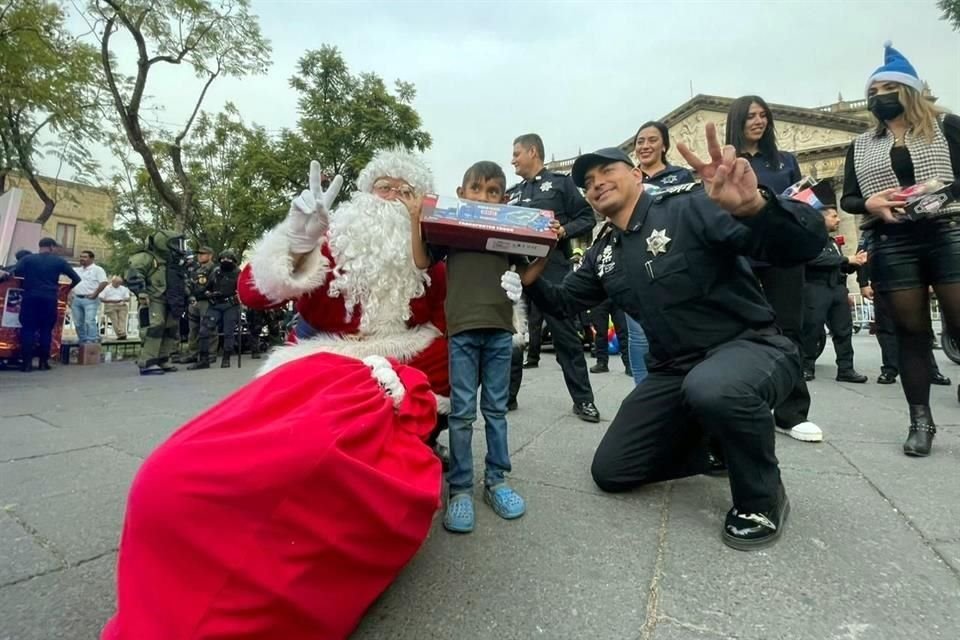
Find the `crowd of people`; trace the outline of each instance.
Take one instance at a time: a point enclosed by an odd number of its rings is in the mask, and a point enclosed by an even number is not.
[[[609,370],[605,331],[612,316],[625,367],[636,383],[615,412],[589,465],[595,485],[609,493],[696,474],[726,475],[732,500],[721,527],[722,541],[739,551],[761,549],[781,539],[791,507],[775,451],[776,432],[810,443],[824,439],[822,428],[810,420],[810,390],[824,324],[829,325],[836,349],[837,381],[860,384],[868,379],[854,368],[846,277],[853,273],[885,322],[883,384],[900,377],[910,416],[904,454],[929,456],[936,428],[929,404],[930,384],[945,380],[932,361],[930,291],[937,296],[947,331],[960,337],[960,203],[951,202],[929,217],[906,219],[901,189],[932,180],[953,184],[952,198],[960,197],[960,120],[923,99],[917,71],[888,44],[883,65],[869,76],[865,92],[876,125],[853,140],[847,157],[840,206],[863,220],[866,240],[853,255],[845,255],[830,234],[839,226],[836,197],[822,196],[819,207],[782,195],[802,178],[796,156],[778,147],[772,110],[760,96],[747,95],[732,102],[722,146],[714,125],[706,125],[707,158],[677,145],[688,167],[668,164],[669,129],[657,121],[640,125],[633,144],[637,163],[620,148],[605,148],[577,157],[569,177],[546,169],[543,139],[530,133],[514,139],[512,165],[520,181],[509,188],[503,167],[485,160],[467,167],[455,194],[465,200],[551,210],[557,246],[543,259],[433,244],[422,232],[423,195],[435,192],[431,172],[420,157],[403,151],[380,151],[358,176],[356,193],[334,207],[342,180],[323,181],[319,164],[311,162],[307,189],[293,199],[287,217],[256,244],[242,269],[236,255],[200,249],[189,276],[182,268],[184,237],[161,230],[132,261],[126,283],[145,311],[141,373],[170,372],[179,319],[188,307],[195,347],[184,357],[195,369],[209,366],[210,339],[217,323],[234,323],[238,303],[264,312],[292,304],[296,312],[286,345],[269,352],[254,381],[183,427],[146,460],[131,489],[118,566],[119,611],[104,631],[103,639],[184,637],[185,630],[223,638],[238,633],[288,638],[343,637],[423,543],[439,501],[444,529],[462,535],[475,529],[473,434],[478,402],[486,439],[482,499],[497,516],[510,521],[525,515],[526,501],[509,481],[508,413],[517,407],[523,372],[539,365],[543,326],[549,331],[575,417],[600,422],[584,353],[583,313],[591,309],[597,330],[595,375]],[[79,290],[81,315],[108,284],[86,264],[82,275],[48,253],[20,260],[13,271],[28,280],[40,273],[67,274]],[[588,250],[578,252],[573,240],[593,238]],[[376,559],[358,540],[376,540]],[[35,302],[36,316],[49,312],[49,302]],[[437,443],[447,429],[449,452]]]

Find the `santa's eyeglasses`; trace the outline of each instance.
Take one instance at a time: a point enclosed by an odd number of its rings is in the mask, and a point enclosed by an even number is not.
[[[400,197],[407,198],[413,197],[415,193],[414,189],[410,186],[405,184],[399,185],[395,185],[388,182],[378,182],[373,185],[373,190],[377,195],[386,196],[393,194],[399,195]]]

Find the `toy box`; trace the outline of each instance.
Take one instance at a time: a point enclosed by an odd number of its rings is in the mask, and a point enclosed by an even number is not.
[[[505,205],[500,205],[474,202],[451,197],[428,195],[423,201],[422,229],[425,240],[431,244],[456,248],[540,257],[544,257],[557,242],[556,233],[549,228],[554,216],[552,211]]]

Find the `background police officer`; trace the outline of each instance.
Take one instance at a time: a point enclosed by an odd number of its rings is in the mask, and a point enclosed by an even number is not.
[[[553,227],[558,236],[558,247],[549,254],[543,278],[559,284],[570,271],[570,259],[573,250],[571,238],[588,237],[596,223],[593,212],[569,176],[550,172],[544,168],[544,146],[539,134],[524,134],[514,141],[512,165],[523,181],[509,189],[507,193],[508,203],[519,206],[550,210],[556,215]],[[573,321],[548,314],[541,314],[535,305],[531,305],[528,317],[530,340],[526,367],[536,367],[539,357],[541,324],[544,320],[551,333],[556,356],[563,372],[564,380],[574,404],[574,413],[583,420],[597,423],[601,417],[596,407],[580,339]],[[514,386],[520,386],[515,379]]]
[[[192,363],[197,361],[199,349],[199,334],[201,325],[209,305],[207,299],[201,299],[201,294],[205,291],[210,275],[216,266],[213,260],[213,250],[208,246],[201,246],[197,251],[196,260],[189,263],[187,269],[187,281],[190,304],[187,311],[189,327],[187,354],[178,361],[182,363]]]
[[[817,357],[817,343],[825,323],[829,326],[835,349],[838,370],[836,380],[853,383],[866,383],[867,377],[854,370],[854,352],[852,344],[853,326],[846,279],[847,274],[853,273],[867,261],[867,253],[861,250],[851,258],[844,256],[834,237],[829,237],[821,253],[807,264],[805,270],[804,300],[805,306],[803,332],[804,379],[809,381],[815,378],[814,370]],[[824,202],[825,208],[821,211],[828,232],[833,233],[839,228],[840,219],[833,200]]]
[[[775,316],[744,256],[749,256],[779,265],[802,264],[819,254],[827,238],[822,216],[810,207],[758,188],[756,176],[745,159],[738,159],[732,147],[720,148],[714,124],[706,125],[711,161],[703,162],[681,144],[680,151],[704,182],[705,190],[693,184],[674,187],[655,197],[643,192],[641,172],[622,151],[613,147],[577,158],[571,175],[585,189],[590,204],[609,221],[579,268],[559,285],[537,278],[546,263],[542,260],[525,269],[522,278],[532,299],[545,309],[569,315],[609,298],[642,324],[650,343],[650,374],[625,399],[595,453],[591,472],[597,485],[605,491],[624,491],[644,484],[709,472],[708,441],[718,445],[728,467],[733,505],[726,517],[722,536],[727,545],[746,551],[770,544],[781,535],[789,508],[776,457],[772,407],[789,394],[801,376],[799,350],[775,325]],[[508,295],[515,273],[502,276]]]
[[[209,302],[200,330],[198,361],[187,368],[194,370],[209,368],[210,336],[217,336],[219,325],[223,326],[223,349],[220,368],[230,368],[240,316],[240,307],[237,292],[237,284],[239,273],[237,266],[239,261],[235,252],[228,249],[220,253],[219,263],[211,273],[204,290],[198,298]]]

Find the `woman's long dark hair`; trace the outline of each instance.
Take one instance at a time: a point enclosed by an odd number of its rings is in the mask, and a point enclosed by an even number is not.
[[[759,150],[769,162],[778,162],[779,157],[775,131],[773,113],[766,103],[761,97],[754,95],[749,95],[734,99],[728,111],[726,123],[725,143],[734,147],[738,155],[742,154],[746,145],[744,130],[750,108],[755,102],[765,110],[767,117],[767,126],[758,144]]]

